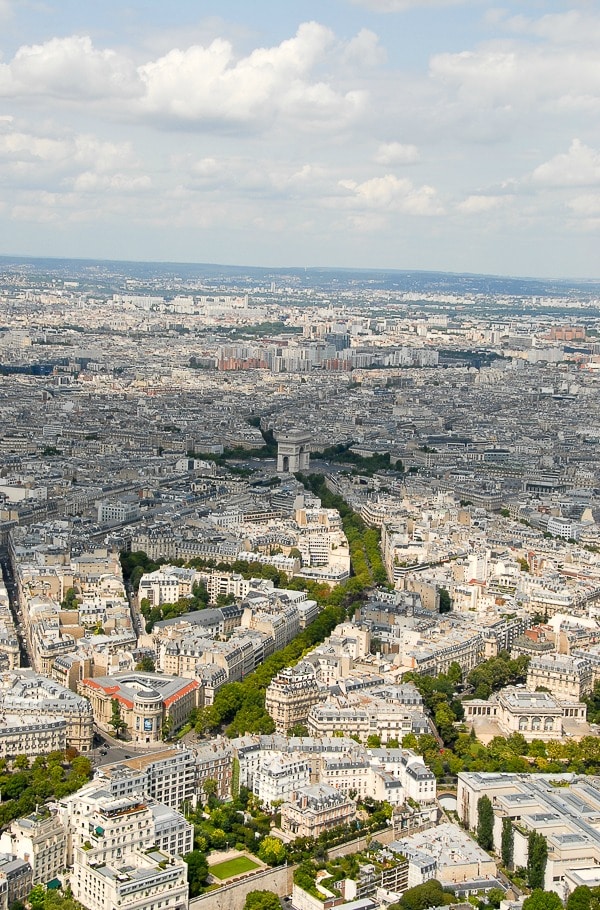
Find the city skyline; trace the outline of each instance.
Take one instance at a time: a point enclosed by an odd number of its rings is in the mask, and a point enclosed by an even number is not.
[[[595,54],[600,16],[589,4],[550,0],[527,4],[429,0],[331,0],[287,5],[274,16],[272,3],[203,3],[201,16],[194,4],[104,3],[102,7],[68,2],[34,8],[6,0],[0,3],[0,181],[0,242],[4,255],[220,263],[274,267],[319,267],[427,270],[556,278],[597,278],[596,252],[600,222],[600,139],[596,112],[600,103],[600,65]]]

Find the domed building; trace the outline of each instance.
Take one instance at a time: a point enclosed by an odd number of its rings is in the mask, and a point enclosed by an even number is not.
[[[89,699],[96,724],[100,730],[111,734],[115,734],[113,707],[115,700],[119,706],[118,711],[123,727],[125,738],[135,744],[149,745],[161,742],[165,729],[172,734],[185,724],[192,709],[198,706],[198,695],[200,688],[198,681],[155,673],[125,672],[106,677],[86,678],[79,683],[79,693]]]

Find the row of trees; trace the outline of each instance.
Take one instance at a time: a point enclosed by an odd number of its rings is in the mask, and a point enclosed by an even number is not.
[[[369,456],[362,456],[350,450],[353,442],[345,444],[340,444],[329,447],[320,452],[313,452],[313,458],[319,458],[352,466],[353,472],[371,476],[378,471],[393,470],[403,473],[404,468],[403,463],[399,460],[392,466],[389,452],[383,453],[375,453]]]
[[[216,693],[213,705],[203,708],[196,712],[196,730],[199,734],[215,731],[224,726],[228,736],[233,737],[247,733],[273,733],[275,726],[272,719],[265,709],[265,690],[278,671],[298,662],[307,651],[324,640],[347,614],[343,606],[330,603],[322,609],[318,617],[287,646],[271,655],[252,673],[240,682],[229,683],[221,687]]]
[[[541,834],[535,831],[530,831],[528,838],[528,856],[526,872],[528,885],[532,890],[543,889],[548,855],[547,839]],[[487,852],[492,852],[494,848],[494,815],[492,803],[487,794],[478,799],[477,808],[478,823],[476,835],[478,844]],[[502,821],[501,844],[501,855],[502,861],[506,868],[512,869],[514,856],[514,829],[511,819],[506,817]]]
[[[582,738],[579,742],[567,741],[548,741],[534,740],[528,743],[520,733],[514,733],[507,737],[494,737],[486,746],[479,742],[472,733],[459,733],[451,748],[447,746],[441,747],[434,736],[427,734],[418,737],[412,734],[405,736],[402,741],[403,748],[412,748],[421,755],[439,780],[452,777],[463,771],[527,773],[558,773],[571,772],[579,774],[600,774],[600,739],[592,736]]]
[[[352,571],[363,588],[375,585],[387,585],[387,574],[382,560],[380,546],[380,531],[367,526],[362,518],[351,508],[343,497],[330,491],[322,475],[314,474],[309,475],[297,474],[297,478],[321,500],[323,507],[337,509],[341,516],[343,528],[349,543]]]

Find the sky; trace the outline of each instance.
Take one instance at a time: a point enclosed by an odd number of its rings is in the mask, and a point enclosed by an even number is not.
[[[600,278],[600,1],[522,0],[497,3],[479,0],[168,0],[0,0],[0,255],[219,263],[238,265],[433,270],[558,278]]]

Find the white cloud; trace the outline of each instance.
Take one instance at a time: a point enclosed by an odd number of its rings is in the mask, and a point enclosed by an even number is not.
[[[295,35],[276,46],[258,48],[238,59],[230,42],[218,37],[205,46],[196,44],[183,49],[173,48],[161,57],[136,66],[133,59],[111,49],[97,49],[89,37],[76,35],[52,39],[43,44],[22,46],[9,63],[0,64],[0,96],[17,98],[47,96],[70,102],[105,102],[107,112],[117,103],[119,113],[127,112],[129,117],[150,116],[160,122],[230,126],[259,126],[279,119],[296,122],[298,126],[316,124],[321,128],[329,124],[333,130],[350,120],[363,108],[367,96],[360,90],[338,90],[329,77],[326,82],[316,74],[322,65],[330,67],[331,59],[373,66],[382,61],[383,53],[375,34],[365,29],[347,44],[337,45],[332,31],[315,21],[300,24]]]
[[[63,99],[97,99],[111,97],[131,97],[139,94],[141,87],[132,61],[111,50],[96,50],[89,37],[75,35],[63,38],[54,38],[42,45],[23,46],[19,48],[10,64],[0,64],[0,95],[7,96],[38,95],[59,97]]]
[[[116,143],[103,141],[90,134],[81,135],[64,132],[59,135],[50,135],[14,129],[11,120],[0,121],[0,176],[5,175],[5,191],[14,193],[25,192],[35,187],[56,191],[56,196],[64,195],[64,187],[88,192],[93,189],[120,192],[130,192],[145,188],[150,182],[150,178],[140,173],[140,163],[130,143]],[[51,192],[45,203],[54,198]]]
[[[419,159],[419,149],[414,145],[404,144],[397,142],[391,142],[387,143],[383,143],[379,146],[374,159],[376,163],[386,166],[404,164],[402,165],[415,164]]]
[[[494,45],[477,50],[435,55],[430,62],[430,72],[434,80],[456,92],[458,99],[464,106],[465,111],[503,111],[509,114],[519,111],[567,112],[600,108],[600,56],[592,51],[558,50],[544,46],[516,45],[512,46]]]
[[[138,69],[145,88],[142,109],[151,115],[189,122],[206,121],[218,124],[250,125],[280,117],[295,121],[297,126],[317,120],[322,125],[353,117],[364,104],[364,93],[359,91],[339,92],[328,83],[311,80],[311,71],[323,61],[334,40],[333,32],[318,23],[311,22],[300,25],[295,36],[272,48],[260,48],[236,62],[230,43],[221,39],[214,40],[208,47],[194,46],[184,51],[173,50],[161,58]]]
[[[239,157],[195,159],[189,156],[175,156],[171,162],[177,171],[182,186],[193,192],[227,191],[241,197],[248,194],[259,194],[264,201],[273,198],[315,198],[329,190],[333,178],[326,169],[318,164],[311,163],[297,164],[275,160]]]
[[[600,217],[600,194],[586,194],[574,198],[567,203],[568,207],[576,214],[585,217]]]
[[[344,63],[353,65],[374,67],[384,63],[387,58],[387,54],[385,50],[379,42],[378,36],[371,30],[364,28],[353,38],[349,41],[344,50],[342,56]]]
[[[507,17],[505,11],[499,10],[494,11],[493,20],[500,26],[515,34],[532,36],[544,39],[554,45],[561,46],[567,45],[588,46],[597,46],[600,41],[600,17],[596,15],[591,15],[575,8],[563,13],[544,15],[537,19],[529,18],[523,15]]]
[[[498,208],[506,203],[508,196],[478,195],[474,194],[469,196],[457,205],[457,210],[463,214],[470,215],[477,215],[486,213]]]
[[[436,191],[433,187],[425,185],[420,187],[415,187],[411,181],[405,178],[400,178],[389,174],[383,177],[375,177],[360,183],[350,180],[345,180],[338,182],[341,188],[348,191],[349,195],[345,201],[352,206],[362,208],[416,215],[430,216],[443,214],[443,208],[438,200]]]
[[[145,191],[152,187],[151,179],[146,175],[135,175],[119,173],[108,175],[86,171],[77,176],[73,183],[73,189],[77,192],[99,192],[103,193],[107,192],[126,193]]]
[[[426,7],[440,7],[462,5],[472,0],[352,0],[354,5],[358,5],[377,12],[385,13],[402,12],[411,9],[420,9]]]
[[[533,171],[532,178],[533,182],[540,185],[555,187],[584,186],[600,185],[600,153],[583,144],[579,139],[574,139],[567,153],[560,154],[540,165]]]

